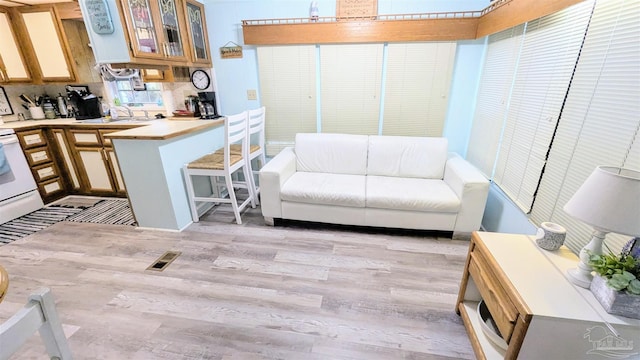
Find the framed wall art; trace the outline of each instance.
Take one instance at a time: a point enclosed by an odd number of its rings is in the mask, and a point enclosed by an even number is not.
[[[0,86],[0,116],[5,115],[13,115],[14,113],[4,87]]]

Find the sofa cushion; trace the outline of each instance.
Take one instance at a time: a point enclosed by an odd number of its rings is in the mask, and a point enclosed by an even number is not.
[[[296,135],[295,146],[295,151],[297,158],[297,171],[310,172],[316,172],[338,174],[345,174],[364,175],[366,171],[367,161],[367,152],[368,136],[364,135],[335,134],[325,133],[300,133]]]
[[[361,208],[365,206],[365,176],[359,175],[337,174],[305,172],[296,172],[283,185],[281,191],[281,200],[286,201],[319,204],[354,207],[359,207]]]
[[[453,191],[443,180],[431,179],[405,178],[378,176],[367,176],[366,185],[366,207],[376,208],[429,212],[439,212],[454,213],[458,211],[461,205],[460,200]]]
[[[384,136],[369,136],[367,175],[436,179],[442,179],[448,154],[448,143],[446,138],[428,137]]]

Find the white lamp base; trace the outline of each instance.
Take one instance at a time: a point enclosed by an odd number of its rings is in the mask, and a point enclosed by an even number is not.
[[[602,255],[602,244],[607,233],[598,229],[595,229],[592,235],[592,239],[586,246],[582,248],[579,255],[580,261],[576,269],[569,269],[567,272],[568,277],[571,282],[576,285],[585,288],[589,288],[593,277],[591,273],[592,268],[589,264],[589,258],[591,254],[595,254]]]

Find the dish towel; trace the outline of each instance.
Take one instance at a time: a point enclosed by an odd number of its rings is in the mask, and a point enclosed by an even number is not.
[[[0,175],[2,175],[11,171],[10,165],[6,157],[2,143],[0,143]]]

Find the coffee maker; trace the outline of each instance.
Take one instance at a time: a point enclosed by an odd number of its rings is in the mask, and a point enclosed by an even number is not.
[[[76,111],[75,118],[78,120],[100,118],[102,115],[100,100],[97,96],[89,92],[88,87],[82,86],[87,89],[85,90],[79,87],[74,87],[67,85],[66,88],[68,98],[71,104]]]
[[[200,101],[199,105],[200,111],[200,119],[216,119],[222,116],[217,113],[217,108],[215,92],[198,92],[198,96]]]

